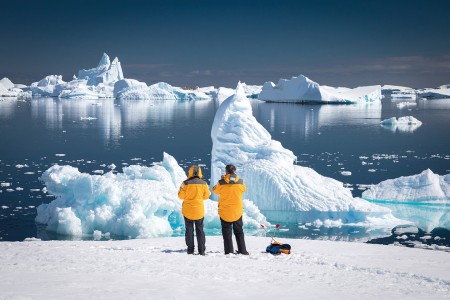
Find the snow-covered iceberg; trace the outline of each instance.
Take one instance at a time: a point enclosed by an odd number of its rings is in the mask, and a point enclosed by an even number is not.
[[[59,90],[55,91],[56,86],[61,85],[66,83],[62,79],[62,75],[49,75],[40,80],[40,81],[32,83],[30,87],[33,97],[55,97],[59,96]]]
[[[79,172],[76,167],[55,165],[44,172],[41,178],[44,182],[49,193],[57,197],[51,203],[38,205],[36,223],[46,224],[46,230],[65,235],[80,236],[84,234],[92,234],[96,231],[107,232],[120,236],[138,238],[162,236],[170,236],[174,230],[179,229],[184,223],[181,213],[181,201],[177,195],[181,182],[186,179],[186,174],[173,157],[165,153],[163,161],[150,167],[134,165],[123,168],[123,173],[116,173],[110,172],[103,175],[93,175]],[[260,223],[267,224],[265,218],[254,204],[246,200],[245,205],[245,221],[248,228],[257,228]],[[216,204],[209,199],[205,203],[206,208],[205,223],[205,228],[220,228],[220,221],[218,217]]]
[[[33,97],[57,97],[65,99],[88,99],[111,98],[113,97],[113,91],[115,82],[124,79],[120,62],[117,57],[111,63],[109,56],[105,53],[104,53],[97,67],[86,70],[80,70],[78,73],[78,78],[74,76],[74,79],[68,82],[64,82],[61,75],[51,75],[47,76],[38,82],[32,83],[30,87]]]
[[[422,122],[415,118],[411,116],[405,116],[403,117],[399,117],[398,119],[395,117],[390,118],[382,121],[380,123],[382,127],[387,128],[393,131],[394,132],[397,130],[401,132],[412,132],[414,131],[422,125]]]
[[[180,101],[199,100],[208,100],[212,98],[200,90],[188,90],[177,87],[174,87],[167,83],[161,82],[148,86],[146,83],[131,79],[122,79],[124,80],[117,81],[114,86],[114,95],[117,99],[126,100],[176,100]]]
[[[83,79],[87,80],[87,85],[97,85],[101,83],[108,84],[113,84],[117,81],[121,80],[124,78],[120,62],[117,57],[111,62],[109,56],[105,53],[104,53],[97,67],[90,69],[84,70],[79,70],[78,75],[78,79]]]
[[[258,99],[265,101],[280,102],[312,102],[335,103],[351,103],[370,102],[381,101],[381,86],[377,85],[372,86],[360,87],[354,89],[340,88],[333,88],[326,86],[321,86],[317,83],[302,75],[297,77],[293,77],[289,80],[281,78],[276,86],[273,82],[267,82],[263,85],[262,90],[258,97]]]
[[[239,83],[235,94],[224,101],[217,110],[211,133],[213,144],[211,170],[211,185],[215,184],[223,173],[226,164],[232,163],[236,166],[247,187],[245,197],[254,202],[269,221],[282,222],[312,222],[318,220],[340,220],[345,224],[352,223],[379,224],[383,223],[386,227],[400,221],[393,217],[388,209],[372,204],[359,198],[353,198],[349,189],[345,188],[342,183],[334,179],[322,176],[310,168],[295,165],[296,156],[289,150],[284,148],[278,141],[272,140],[269,133],[255,118],[252,114],[252,106]]]
[[[414,94],[415,96],[415,90],[412,88],[404,86],[390,85],[383,85],[381,88],[381,92],[383,96],[389,96],[405,94]]]
[[[27,87],[25,86],[20,84],[16,84],[12,83],[10,79],[5,77],[5,78],[1,79],[0,82],[0,97],[12,97],[24,99],[27,98],[31,98],[31,92],[22,90],[21,87]]]
[[[420,228],[429,231],[436,227],[441,227],[450,228],[450,174],[442,176],[435,174],[429,169],[428,169],[419,174],[410,176],[403,176],[398,178],[386,180],[374,186],[363,192],[362,198],[373,201],[390,208],[395,216],[402,219],[408,220],[416,224]]]

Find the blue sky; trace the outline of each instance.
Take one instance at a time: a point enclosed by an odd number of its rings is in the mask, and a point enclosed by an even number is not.
[[[62,74],[67,81],[81,69],[96,66],[103,52],[120,59],[125,77],[152,83],[161,81],[180,86],[212,85],[234,87],[239,79],[252,85],[303,74],[322,84],[352,87],[371,84],[396,84],[417,87],[429,87],[450,83],[450,1],[383,0],[375,1],[285,1],[281,0],[237,1],[174,1],[102,1],[0,0],[0,24],[1,28],[0,49],[0,77],[8,76],[13,82],[29,84],[51,74]]]

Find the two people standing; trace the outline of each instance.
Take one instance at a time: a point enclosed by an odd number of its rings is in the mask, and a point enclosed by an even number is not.
[[[246,189],[242,179],[236,173],[236,169],[234,165],[227,165],[225,169],[226,173],[213,188],[213,193],[219,195],[218,207],[218,211],[221,221],[225,255],[226,254],[234,253],[232,237],[232,230],[234,232],[238,249],[237,254],[248,255],[245,243],[242,218],[243,212],[243,207],[242,196]],[[185,221],[186,231],[185,236],[188,249],[188,254],[193,254],[194,247],[193,227],[195,223],[197,237],[198,249],[200,255],[204,255],[205,249],[205,236],[203,228],[204,210],[203,200],[209,199],[210,193],[207,183],[201,179],[202,175],[200,166],[191,166],[188,173],[188,179],[182,183],[178,195],[183,200],[182,211]]]

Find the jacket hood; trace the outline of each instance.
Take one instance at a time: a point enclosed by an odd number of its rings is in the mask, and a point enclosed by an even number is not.
[[[231,174],[226,174],[223,179],[228,183],[230,182],[230,180]],[[235,178],[234,182],[237,182],[239,180],[239,176],[235,174],[233,175]]]
[[[188,178],[191,178],[197,176],[200,178],[202,178],[203,177],[202,172],[202,170],[200,166],[196,165],[192,165],[189,170],[188,173]]]

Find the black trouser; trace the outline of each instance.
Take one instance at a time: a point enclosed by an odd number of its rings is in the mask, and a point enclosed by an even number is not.
[[[195,223],[195,228],[197,239],[198,249],[199,253],[204,253],[205,251],[205,234],[203,228],[203,224],[204,218],[202,218],[198,220],[191,220],[184,217],[186,230],[185,235],[185,239],[187,247],[188,247],[187,252],[190,254],[194,252],[195,245],[194,244],[194,225]]]
[[[247,252],[244,238],[243,225],[242,217],[236,221],[232,222],[227,222],[221,219],[222,233],[223,238],[224,242],[224,248],[225,254],[233,253],[234,251],[233,247],[232,234],[233,230],[236,240],[238,252],[243,253]]]

